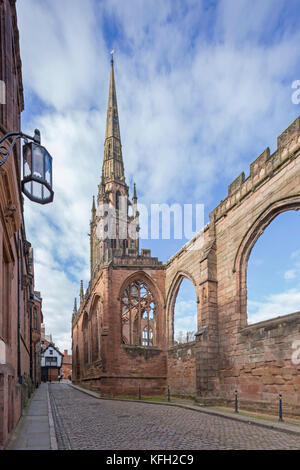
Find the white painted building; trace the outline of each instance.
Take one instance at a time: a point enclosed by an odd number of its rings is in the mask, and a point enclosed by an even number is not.
[[[45,350],[41,352],[41,361],[42,377],[42,381],[57,380],[60,373],[60,369],[62,365],[63,355],[51,342]]]

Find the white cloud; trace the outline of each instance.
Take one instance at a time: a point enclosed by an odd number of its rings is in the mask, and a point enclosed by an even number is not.
[[[181,331],[185,333],[188,331],[197,331],[197,305],[195,300],[179,300],[179,298],[176,302],[174,312],[174,337]]]
[[[283,315],[293,313],[300,311],[300,290],[295,288],[296,289],[291,289],[281,293],[269,295],[264,302],[255,302],[248,299],[248,323],[251,324]]]
[[[249,161],[253,160],[293,120],[291,109],[290,88],[285,82],[299,60],[299,33],[288,32],[266,44],[259,41],[264,30],[272,31],[282,13],[282,2],[246,2],[225,2],[218,5],[213,17],[201,1],[191,0],[186,3],[177,0],[161,2],[133,0],[128,1],[56,0],[47,1],[27,0],[17,2],[25,89],[27,93],[27,110],[35,109],[35,115],[26,120],[27,133],[36,127],[41,129],[43,142],[54,158],[54,179],[55,199],[52,206],[40,208],[26,203],[27,236],[36,250],[36,285],[44,298],[45,323],[52,331],[54,339],[65,340],[70,324],[74,296],[82,278],[87,284],[89,275],[89,220],[92,196],[96,193],[101,174],[109,71],[108,52],[113,47],[116,51],[115,63],[120,122],[127,182],[135,180],[141,202],[175,202],[188,203],[193,201],[217,204],[214,193],[220,181],[230,181],[246,168],[241,155],[249,154]],[[113,24],[119,37],[104,37],[104,29]]]

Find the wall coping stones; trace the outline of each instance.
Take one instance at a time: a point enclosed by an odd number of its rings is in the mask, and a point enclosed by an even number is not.
[[[266,148],[263,153],[250,164],[250,176],[246,179],[243,171],[228,187],[228,196],[210,213],[215,215],[216,221],[227,214],[230,210],[250,193],[256,190],[264,181],[273,176],[275,171],[279,170],[287,161],[296,158],[300,155],[299,151],[300,147],[300,115],[277,139],[277,149],[271,156],[269,147]]]
[[[268,330],[279,327],[287,323],[294,322],[294,321],[298,322],[299,321],[300,323],[300,312],[296,312],[294,313],[280,316],[263,321],[253,324],[247,326],[239,330],[239,333],[244,334],[253,333],[251,332],[256,332],[256,330],[263,329]]]

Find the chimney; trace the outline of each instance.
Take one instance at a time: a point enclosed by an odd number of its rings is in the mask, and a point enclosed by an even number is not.
[[[45,324],[41,324],[41,339],[45,339]]]
[[[68,354],[68,350],[64,350],[64,356],[67,356]]]

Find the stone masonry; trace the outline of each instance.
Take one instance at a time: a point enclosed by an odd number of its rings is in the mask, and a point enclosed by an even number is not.
[[[92,207],[91,230],[91,280],[85,294],[81,286],[80,307],[74,306],[72,329],[73,341],[73,381],[106,395],[137,395],[139,386],[145,395],[166,393],[168,384],[174,394],[193,397],[202,402],[228,401],[234,399],[234,391],[238,389],[241,402],[257,408],[277,406],[279,393],[283,394],[286,407],[300,413],[299,365],[292,363],[293,342],[300,339],[300,312],[292,313],[251,326],[247,325],[247,287],[246,282],[247,264],[251,250],[259,237],[276,216],[286,210],[300,210],[300,116],[278,138],[278,149],[271,155],[268,147],[250,166],[250,173],[248,177],[243,173],[229,185],[227,197],[210,213],[210,223],[164,265],[144,249],[140,255],[138,242],[111,240],[99,243],[94,235],[97,220],[95,200]],[[118,194],[128,195],[128,188],[125,182],[119,127],[113,66],[112,62],[103,169],[97,202],[107,200],[117,208]],[[183,278],[188,278],[193,284],[197,295],[198,323],[196,341],[183,345],[174,345],[174,308],[177,294]],[[148,326],[143,330],[142,319],[151,311],[146,299],[150,294],[155,304],[155,326],[148,320]],[[134,217],[128,220],[138,219],[136,190],[134,186],[132,204]],[[138,340],[129,345],[127,336],[129,329],[132,339],[138,331]],[[148,294],[129,293],[148,288]]]

